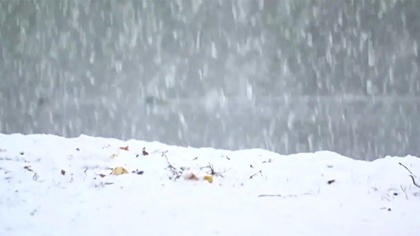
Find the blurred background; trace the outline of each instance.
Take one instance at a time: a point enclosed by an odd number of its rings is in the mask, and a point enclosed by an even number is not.
[[[420,0],[110,0],[0,0],[0,133],[45,133],[74,137],[82,134],[123,139],[138,139],[163,142],[168,144],[231,149],[263,148],[283,154],[329,150],[357,159],[371,160],[389,155],[420,155]]]

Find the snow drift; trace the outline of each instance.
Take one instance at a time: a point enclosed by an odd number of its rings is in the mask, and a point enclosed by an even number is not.
[[[420,190],[416,174],[420,175],[420,159],[416,157],[389,157],[371,162],[358,161],[327,151],[284,156],[260,149],[235,151],[171,146],[160,143],[131,140],[126,141],[85,136],[69,139],[51,135],[0,135],[0,235],[223,235],[414,235],[418,235],[419,223],[417,219],[420,209]]]

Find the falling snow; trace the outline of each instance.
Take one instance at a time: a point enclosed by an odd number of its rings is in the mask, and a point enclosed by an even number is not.
[[[0,133],[49,133],[73,138],[82,134],[123,139],[135,139],[164,142],[170,144],[233,149],[252,148],[263,148],[283,154],[329,150],[358,159],[370,160],[389,155],[420,155],[420,127],[418,119],[420,111],[419,47],[420,37],[420,1],[368,1],[252,0],[200,1],[196,0],[160,1],[147,0],[139,1],[1,0],[0,6]]]

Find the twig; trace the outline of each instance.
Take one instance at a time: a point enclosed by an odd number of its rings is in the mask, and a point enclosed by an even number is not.
[[[390,201],[390,199],[386,196],[382,196],[381,200],[385,200]]]
[[[285,195],[277,194],[261,194],[257,196],[260,197],[274,197],[289,198],[296,197],[300,196],[300,195],[294,194]],[[313,193],[302,193],[301,195],[314,195]]]
[[[94,184],[94,186],[95,188],[104,187],[108,185],[112,185],[115,183],[109,182],[102,182]]]
[[[171,171],[173,176],[171,177],[170,178],[170,179],[174,178],[174,180],[175,180],[181,177],[183,173],[181,169],[181,171],[176,168],[170,163],[166,154],[166,152],[162,152],[162,157],[164,157],[168,165],[167,168]]]
[[[39,176],[35,171],[34,174],[32,178],[33,180],[37,181],[39,178]]]
[[[410,174],[414,176],[414,175],[410,169],[407,168],[409,167],[407,167],[403,164],[400,162],[399,161],[399,165],[400,165],[406,169]]]
[[[259,171],[250,176],[249,179],[251,179],[255,177],[256,175],[261,174],[262,177],[262,170]]]
[[[280,194],[262,194],[257,197],[286,197]]]
[[[86,167],[84,171],[84,176],[83,180],[86,180],[88,167]]]
[[[406,198],[408,201],[408,196],[406,192],[406,188],[402,186],[400,186],[400,187]]]
[[[162,151],[161,156],[162,157],[167,157],[166,153],[168,153],[168,150],[164,151]]]
[[[414,175],[410,169],[401,163],[398,164],[401,165],[403,167],[410,173],[409,177],[411,178],[413,185],[417,187],[418,188],[420,188],[420,186],[415,180],[416,176]]]
[[[379,209],[384,210],[391,211],[392,209],[387,207],[383,207]]]
[[[36,208],[30,212],[30,215],[33,216],[37,213],[38,209],[39,208]]]
[[[420,185],[416,183],[415,179],[413,175],[409,175],[409,176],[412,180],[413,185],[419,188],[420,188]]]
[[[209,173],[207,173],[214,176],[218,176],[224,178],[223,174],[227,172],[227,170],[221,171],[223,172],[219,171],[215,171],[214,168],[214,167],[210,162],[207,166],[201,167],[200,168],[200,169],[204,169],[208,168],[209,169]]]

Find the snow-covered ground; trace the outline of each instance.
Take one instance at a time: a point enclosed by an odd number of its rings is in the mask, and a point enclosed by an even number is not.
[[[420,175],[420,159],[415,157],[389,157],[371,162],[358,161],[330,152],[308,153],[284,156],[264,150],[248,150],[234,151],[170,146],[160,143],[131,140],[127,141],[83,136],[71,139],[50,135],[0,135],[0,235],[10,236],[67,235],[226,235],[232,236],[281,235],[393,235],[416,236],[420,234],[420,189],[414,185],[405,166],[415,174]]]

